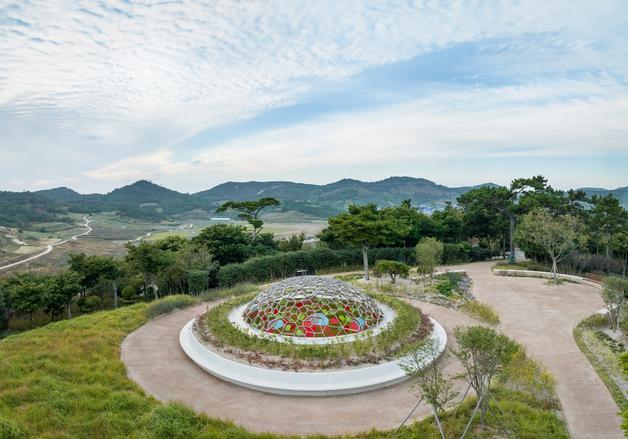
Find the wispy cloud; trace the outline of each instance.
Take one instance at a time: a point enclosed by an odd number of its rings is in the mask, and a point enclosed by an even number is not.
[[[590,151],[592,145],[610,155],[624,150],[625,101],[628,79],[627,43],[628,7],[624,1],[475,1],[337,2],[131,2],[122,0],[62,2],[25,0],[0,7],[0,150],[4,160],[0,184],[24,187],[32,180],[59,181],[69,177],[87,176],[89,188],[109,186],[111,182],[158,175],[181,175],[201,181],[211,169],[213,182],[219,177],[254,171],[255,158],[275,157],[266,170],[277,175],[284,168],[312,169],[358,156],[364,164],[397,158],[440,157],[471,151],[475,154],[500,155],[566,154],[570,143],[574,154]],[[447,74],[434,86],[415,95],[409,90],[400,102],[386,102],[387,108],[360,108],[333,117],[322,114],[315,120],[238,139],[215,146],[191,150],[186,141],[195,134],[212,127],[252,117],[281,106],[294,104],[332,83],[351,85],[351,79],[372,67],[390,65],[445,50],[464,44],[472,52],[461,66],[449,58]],[[460,86],[455,79],[461,74],[477,77],[477,84]],[[490,84],[498,75],[500,84]]]

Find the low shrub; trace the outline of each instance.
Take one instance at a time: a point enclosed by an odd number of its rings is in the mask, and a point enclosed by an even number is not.
[[[493,325],[497,325],[500,321],[499,316],[497,312],[491,305],[476,301],[468,301],[461,306],[461,310],[473,317],[486,323]]]
[[[228,264],[220,268],[218,275],[218,282],[220,287],[229,287],[241,282],[250,282],[259,283],[281,278],[293,276],[297,270],[306,270],[310,272],[328,272],[332,269],[339,270],[345,270],[350,267],[359,266],[362,262],[362,255],[360,249],[333,250],[328,248],[315,248],[315,249],[292,252],[284,252],[266,256],[252,258],[242,263],[234,264]],[[369,259],[374,261],[382,259],[400,262],[411,265],[415,264],[415,253],[413,248],[374,248],[369,250]]]
[[[172,311],[176,309],[182,309],[198,303],[197,299],[186,295],[174,295],[172,296],[168,296],[147,306],[144,312],[147,318],[151,319],[155,317]]]

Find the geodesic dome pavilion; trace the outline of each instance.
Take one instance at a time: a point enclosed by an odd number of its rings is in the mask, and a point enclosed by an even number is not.
[[[359,333],[375,326],[382,320],[383,312],[374,300],[353,285],[334,279],[315,276],[303,276],[289,278],[276,283],[261,293],[247,305],[243,312],[244,321],[254,328],[267,333],[298,337],[334,337]]]

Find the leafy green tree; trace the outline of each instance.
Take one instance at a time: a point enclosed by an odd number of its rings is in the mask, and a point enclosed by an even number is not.
[[[86,293],[91,290],[104,283],[108,284],[112,292],[112,296],[114,300],[114,307],[117,307],[118,301],[117,285],[122,275],[122,269],[120,261],[116,261],[113,257],[94,255],[88,256],[82,252],[78,254],[70,254],[69,265],[69,269],[80,276],[80,283],[82,287],[82,294],[84,298]]]
[[[566,258],[582,239],[579,220],[571,215],[554,216],[547,209],[537,208],[524,216],[517,227],[515,234],[515,240],[524,251],[534,253],[540,250],[552,260],[552,271],[555,285],[557,281],[557,264]]]
[[[492,187],[486,186],[469,191],[457,198],[457,202],[463,210],[464,232],[466,238],[474,237],[485,239],[490,243],[501,241],[501,251],[505,256],[506,244],[509,240],[509,221],[511,210],[513,194],[510,189],[503,187]]]
[[[42,298],[47,286],[48,277],[39,276],[29,272],[20,272],[11,276],[5,280],[4,285],[5,292],[8,293],[9,302],[11,306],[11,310],[17,314],[28,315],[32,323],[33,312],[34,313],[42,308]]]
[[[625,278],[626,274],[626,270],[628,262],[628,225],[622,229],[614,233],[610,241],[610,247],[614,256],[620,261],[622,268],[622,274]]]
[[[443,242],[459,242],[462,240],[464,223],[463,218],[463,211],[452,206],[451,203],[447,203],[445,209],[434,212],[431,217],[434,224],[435,231],[434,236]]]
[[[383,213],[384,217],[398,222],[405,225],[409,231],[403,236],[401,236],[398,242],[393,243],[393,245],[399,245],[405,247],[414,247],[423,237],[430,236],[434,236],[436,228],[433,219],[428,215],[413,208],[410,200],[404,200],[400,206],[390,207],[383,209]]]
[[[226,264],[242,262],[251,256],[251,249],[252,241],[251,236],[244,226],[223,224],[219,224],[205,228],[196,236],[192,240],[193,245],[205,247],[213,257],[221,266]]]
[[[349,206],[348,212],[329,218],[329,232],[345,245],[361,247],[363,260],[365,281],[369,279],[368,268],[368,246],[380,246],[391,245],[407,234],[409,230],[408,225],[392,218],[386,217],[373,203],[362,206],[354,205]]]
[[[424,276],[429,276],[430,280],[432,278],[434,270],[441,262],[444,250],[444,244],[432,236],[427,238],[423,238],[416,246],[415,251],[416,251],[417,269],[418,273]]]
[[[459,346],[453,351],[455,356],[460,360],[464,370],[462,376],[474,390],[477,396],[481,417],[481,426],[484,426],[490,400],[489,395],[492,380],[511,359],[518,349],[517,344],[504,335],[497,333],[494,329],[483,326],[475,326],[467,327],[463,326],[454,328],[454,334]]]
[[[279,240],[277,244],[279,250],[284,252],[293,251],[298,251],[302,249],[305,238],[305,234],[302,232],[299,234],[294,234],[284,239]]]
[[[395,283],[397,277],[407,278],[409,274],[410,268],[409,266],[402,262],[395,261],[389,260],[378,260],[375,265],[375,271],[382,275],[386,275],[390,276],[392,283]]]
[[[67,319],[72,319],[71,307],[72,299],[82,291],[81,279],[80,275],[73,271],[67,270],[59,273],[48,281],[42,297],[42,304],[46,313],[48,313],[52,321],[65,310],[67,313]]]
[[[142,274],[145,294],[148,294],[148,289],[151,288],[158,299],[159,295],[159,288],[157,284],[158,275],[163,271],[174,264],[175,258],[175,254],[170,251],[162,249],[158,243],[142,242],[136,246],[128,242],[126,246],[127,250],[126,261],[131,268]]]
[[[609,326],[615,331],[620,331],[624,313],[624,308],[625,298],[628,293],[628,279],[612,276],[604,280],[601,294],[607,308],[607,314],[609,322]]]
[[[249,223],[253,229],[253,236],[256,236],[261,230],[263,226],[263,222],[259,217],[262,210],[268,207],[281,205],[277,199],[271,197],[267,197],[254,201],[229,201],[222,204],[215,212],[224,212],[230,209],[234,210],[239,213],[237,217]]]
[[[595,195],[590,199],[593,206],[589,214],[589,227],[593,235],[598,237],[598,242],[605,248],[605,254],[607,258],[611,258],[611,250],[615,234],[625,232],[628,228],[628,213],[621,206],[618,199],[611,194],[600,197]]]

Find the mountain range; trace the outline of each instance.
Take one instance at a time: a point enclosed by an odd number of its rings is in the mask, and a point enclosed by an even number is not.
[[[67,187],[62,187],[32,192],[0,192],[0,225],[22,227],[30,222],[49,221],[53,218],[68,219],[64,212],[93,213],[107,211],[116,211],[125,216],[156,221],[195,210],[214,211],[217,206],[228,200],[252,200],[264,197],[275,197],[283,203],[272,214],[291,213],[302,219],[323,219],[343,211],[350,204],[374,203],[381,207],[395,205],[406,199],[411,199],[414,206],[428,212],[444,206],[446,202],[454,202],[458,196],[474,188],[490,185],[497,186],[491,183],[476,186],[448,187],[423,178],[403,177],[391,177],[380,181],[368,182],[351,179],[343,179],[333,183],[321,185],[298,183],[286,181],[250,182],[228,182],[194,194],[181,193],[144,180],[118,188],[106,194],[81,194]],[[612,190],[597,188],[582,188],[590,195],[603,195],[610,192],[618,198],[624,207],[628,209],[628,186]]]

